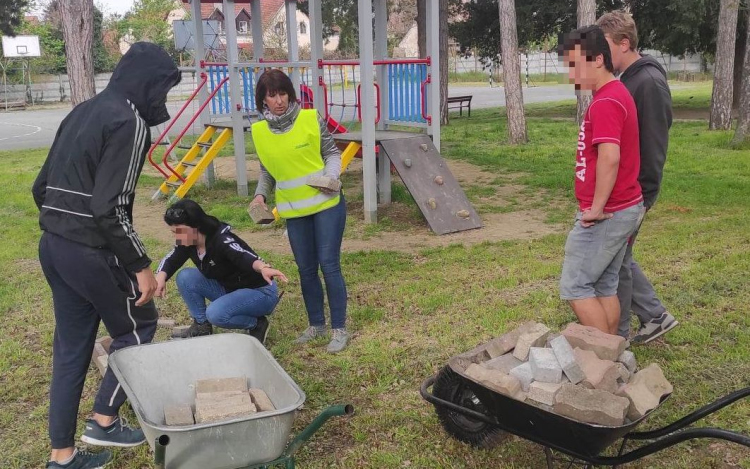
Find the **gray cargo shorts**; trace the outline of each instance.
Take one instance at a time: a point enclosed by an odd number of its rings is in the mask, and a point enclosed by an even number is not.
[[[597,297],[616,296],[619,279],[619,273],[629,238],[635,233],[645,213],[643,202],[634,206],[615,212],[612,218],[601,221],[588,228],[582,227],[580,221],[583,213],[577,212],[574,226],[568,236],[565,247],[565,255],[560,283],[560,297],[564,300],[576,300]]]

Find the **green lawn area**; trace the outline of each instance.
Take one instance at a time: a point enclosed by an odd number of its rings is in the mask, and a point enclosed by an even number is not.
[[[291,342],[307,324],[292,256],[270,253],[265,256],[290,277],[286,295],[272,319],[268,348],[308,396],[294,426],[295,435],[327,405],[350,402],[357,408],[354,417],[330,420],[298,454],[298,467],[535,468],[545,464],[541,446],[516,438],[490,450],[479,450],[453,440],[442,430],[432,407],[421,399],[417,390],[423,379],[439,370],[451,357],[531,319],[559,329],[576,318],[558,296],[557,284],[562,261],[566,225],[573,216],[573,161],[577,135],[575,122],[560,117],[572,115],[573,103],[530,106],[528,146],[508,146],[504,113],[497,110],[476,110],[469,119],[455,117],[443,131],[443,156],[469,163],[497,176],[497,181],[475,185],[466,190],[483,217],[498,211],[483,200],[508,178],[521,187],[510,210],[538,210],[555,229],[553,234],[520,241],[488,241],[467,246],[460,244],[403,251],[369,250],[343,252],[342,266],[349,290],[349,326],[354,335],[350,348],[336,356],[325,353],[325,341],[300,349]],[[638,429],[643,430],[664,425],[721,396],[750,384],[750,281],[750,149],[730,149],[731,132],[708,132],[706,121],[678,121],[673,125],[661,196],[640,233],[635,255],[680,326],[653,345],[632,348],[641,366],[656,361],[674,386],[673,397]],[[0,238],[0,468],[42,467],[48,455],[46,424],[53,330],[51,295],[37,262],[38,222],[29,189],[47,150],[0,152]],[[666,450],[628,466],[636,468],[750,468],[750,454],[746,448],[714,441],[693,441]],[[222,183],[215,191],[199,189],[192,195],[213,213],[249,230],[244,200],[235,196],[231,183]],[[373,229],[380,236],[404,236],[427,230],[407,193],[397,183],[394,197],[411,216],[405,220],[383,217],[386,227]],[[745,400],[699,423],[750,434],[750,401]],[[150,452],[144,447],[116,452],[115,469],[150,467]],[[162,315],[187,324],[187,313],[172,282],[169,299],[158,303]],[[710,87],[700,86],[674,91],[676,109],[710,99]],[[88,376],[79,416],[79,427],[90,410],[99,378],[92,366]],[[344,178],[351,211],[362,205],[354,174]],[[156,260],[170,247],[164,239],[146,236],[147,249]],[[363,237],[374,234],[361,229],[361,212],[350,217],[346,236]],[[144,204],[155,187],[155,178],[143,175],[138,203]],[[163,211],[164,203],[153,203],[147,210]],[[165,341],[169,332],[160,328],[156,339]],[[136,421],[129,409],[124,415]]]

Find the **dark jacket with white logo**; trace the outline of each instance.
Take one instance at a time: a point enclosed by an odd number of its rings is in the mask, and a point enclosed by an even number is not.
[[[202,260],[198,257],[197,246],[190,246],[176,245],[160,262],[157,272],[165,272],[168,280],[190,258],[202,274],[207,278],[217,280],[225,289],[228,293],[243,288],[254,289],[269,285],[261,275],[253,269],[253,263],[260,258],[244,241],[232,233],[230,225],[222,224],[220,229],[212,236],[206,239],[206,251]]]
[[[150,43],[135,43],[120,60],[106,89],[94,97],[76,106],[61,123],[47,158],[32,188],[33,197],[40,212],[40,225],[43,230],[84,245],[111,250],[129,271],[136,272],[148,267],[151,262],[132,224],[132,210],[136,186],[150,143],[150,127],[167,121],[169,117],[166,106],[167,92],[180,81],[180,73],[171,58],[162,48]]]

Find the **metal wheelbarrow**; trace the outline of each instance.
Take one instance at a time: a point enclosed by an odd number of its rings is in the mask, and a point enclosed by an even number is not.
[[[686,428],[691,424],[729,405],[750,395],[750,387],[733,392],[660,429],[642,432],[634,432],[635,427],[648,417],[653,410],[639,419],[620,426],[605,426],[582,423],[517,400],[489,389],[464,376],[447,365],[437,375],[427,378],[421,385],[420,393],[424,399],[434,405],[438,417],[445,430],[455,438],[478,447],[492,447],[504,441],[510,433],[542,445],[546,456],[547,467],[551,469],[557,459],[554,455],[553,450],[567,455],[566,463],[582,463],[583,467],[606,466],[616,466],[635,461],[669,447],[688,440],[703,438],[720,439],[750,447],[750,436],[718,428]],[[602,451],[621,439],[621,443],[616,456],[601,456]],[[638,440],[648,442],[625,453],[627,443],[632,440]],[[664,402],[669,396],[665,396],[660,404]]]
[[[295,451],[331,416],[352,414],[354,410],[351,405],[332,406],[324,411],[294,439],[287,445],[296,412],[305,402],[306,396],[266,349],[255,338],[242,334],[225,333],[183,340],[141,345],[118,350],[109,356],[109,364],[127,395],[154,454],[156,467],[162,469],[226,469],[278,467],[293,468]],[[224,421],[181,426],[166,426],[164,414],[164,406],[176,404],[193,404],[195,394],[194,385],[198,379],[247,376],[249,386],[264,389],[277,410],[229,419]]]

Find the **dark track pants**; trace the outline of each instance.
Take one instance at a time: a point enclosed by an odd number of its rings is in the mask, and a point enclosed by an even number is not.
[[[44,232],[40,241],[39,256],[43,271],[52,291],[56,324],[53,346],[53,372],[50,392],[49,435],[53,450],[74,446],[74,441],[79,404],[100,321],[102,320],[112,340],[110,353],[128,346],[150,342],[156,330],[158,316],[153,300],[142,307],[135,307],[135,301],[140,296],[135,279],[123,268],[115,255],[110,250],[93,248]],[[115,417],[126,397],[113,372],[107,370],[95,399],[94,412]]]

